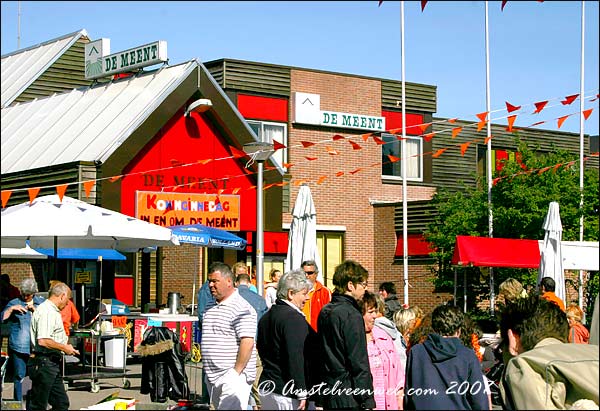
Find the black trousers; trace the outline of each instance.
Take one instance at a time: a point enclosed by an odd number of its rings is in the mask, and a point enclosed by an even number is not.
[[[61,367],[61,359],[60,355],[52,356],[41,356],[37,355],[34,358],[30,358],[27,367],[29,376],[32,382],[32,387],[29,393],[27,404],[27,410],[46,410],[49,403],[52,407],[52,410],[61,411],[68,411],[70,404],[69,399],[66,393],[63,381]]]

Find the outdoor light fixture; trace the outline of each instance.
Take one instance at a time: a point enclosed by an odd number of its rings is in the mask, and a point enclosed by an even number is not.
[[[184,114],[185,118],[190,116],[192,112],[195,112],[200,113],[205,112],[212,108],[212,101],[209,99],[198,99],[190,104],[187,108]]]
[[[251,158],[247,166],[256,160],[258,166],[256,192],[257,210],[257,226],[256,230],[257,234],[255,253],[256,253],[256,260],[257,274],[256,285],[259,295],[263,296],[264,292],[264,231],[263,208],[263,178],[264,162],[274,153],[273,144],[266,142],[252,142],[243,145],[243,149],[246,154],[250,155]]]

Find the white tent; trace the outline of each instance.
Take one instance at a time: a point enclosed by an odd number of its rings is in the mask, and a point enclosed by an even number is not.
[[[599,245],[600,243],[596,241],[561,241],[563,268],[565,270],[575,270],[598,271],[600,270],[599,263],[600,258]],[[543,248],[543,240],[539,240],[540,250]]]

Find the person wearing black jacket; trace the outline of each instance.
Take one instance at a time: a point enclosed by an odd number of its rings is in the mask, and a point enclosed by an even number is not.
[[[302,270],[298,269],[286,273],[279,281],[277,287],[277,299],[266,314],[261,318],[258,324],[257,349],[263,365],[263,369],[258,386],[263,409],[305,409],[309,388],[308,370],[313,346],[312,340],[317,336],[305,319],[302,309],[308,297],[308,292],[312,285]]]
[[[361,300],[367,287],[368,271],[362,266],[353,260],[347,260],[336,267],[333,279],[333,283],[335,287],[331,302],[323,307],[318,318],[318,335],[322,353],[319,396],[317,403],[327,409],[373,409],[375,405],[373,386],[368,357],[366,337],[364,330],[364,321],[356,300]]]

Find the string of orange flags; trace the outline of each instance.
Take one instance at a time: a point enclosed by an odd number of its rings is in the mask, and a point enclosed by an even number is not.
[[[458,117],[409,126],[421,130],[421,134],[410,137],[421,137],[428,142],[437,134],[450,132],[453,140],[462,132],[464,128],[477,126],[477,132],[481,131],[488,121],[507,119],[508,124],[506,128],[507,133],[520,130],[514,126],[518,114],[529,106],[534,106],[535,110],[525,115],[538,115],[545,109],[570,105],[579,98],[579,94],[575,94],[564,97],[550,99],[529,104],[517,105],[505,101],[507,116],[489,118],[489,114],[505,110],[500,109],[474,114],[478,121],[461,126],[457,126],[426,133],[427,129],[435,124],[447,123],[452,126],[458,121]],[[93,188],[99,181],[108,180],[113,183],[123,178],[202,164],[203,165],[216,161],[244,158],[247,154],[233,146],[229,146],[232,156],[202,159],[189,163],[183,163],[173,159],[170,166],[107,177],[70,183],[69,185],[83,185],[87,198],[90,194]],[[1,190],[3,209],[13,192],[28,191],[30,201],[34,200],[41,189],[55,188],[61,200],[68,188],[68,184],[62,184],[7,190]],[[346,141],[352,146],[353,150],[359,150],[363,147],[354,141],[339,134],[335,135],[329,138],[314,142],[304,141],[289,148],[307,148],[322,144],[330,144],[340,141]],[[447,147],[443,147],[434,152],[428,152],[412,155],[406,158],[430,155],[434,158],[438,158],[448,150],[458,146],[463,157],[470,145],[482,141],[480,138]],[[199,184],[203,182],[210,182],[229,181],[255,174],[244,167],[244,174],[216,179],[205,179],[201,182],[189,183],[163,187],[163,190],[168,189],[177,190],[186,186],[193,188],[194,184]],[[375,134],[394,134],[399,141],[403,138],[397,135],[402,132],[401,127],[384,131],[363,134],[359,135],[366,144],[370,138],[378,145],[388,144]],[[397,162],[404,159],[389,154],[387,162],[378,162],[346,172],[337,171],[334,176],[339,177],[347,174],[354,175],[368,168],[380,167],[384,164]],[[579,114],[575,112],[554,119],[559,129],[568,117]],[[325,152],[331,156],[336,156],[341,153],[330,146],[326,145]],[[289,183],[283,182],[264,185],[264,190],[277,186],[282,186]],[[585,121],[592,114],[593,108],[582,111]],[[287,147],[275,140],[273,147],[275,151]],[[283,163],[283,167],[288,169],[303,162]],[[321,184],[330,176],[322,175],[317,180],[317,184]],[[592,98],[584,97],[590,102],[598,101],[600,94],[596,94]],[[526,128],[536,127],[548,121],[537,121]],[[304,156],[306,162],[318,160],[319,157]],[[301,179],[293,183],[299,185],[310,180]],[[237,194],[242,188],[232,188],[232,193]],[[265,166],[266,171],[276,170],[271,166]],[[486,145],[491,136],[483,141]],[[255,185],[245,189],[256,189]],[[548,104],[555,101],[557,104]]]
[[[428,1],[426,0],[422,0],[420,1],[421,7],[421,11],[423,12]],[[508,0],[502,0],[501,5],[501,11],[503,11],[505,7],[508,2]],[[379,0],[378,2],[378,6],[382,6],[380,5],[385,1],[383,0]],[[543,0],[537,0],[537,2],[542,3],[545,1]]]

